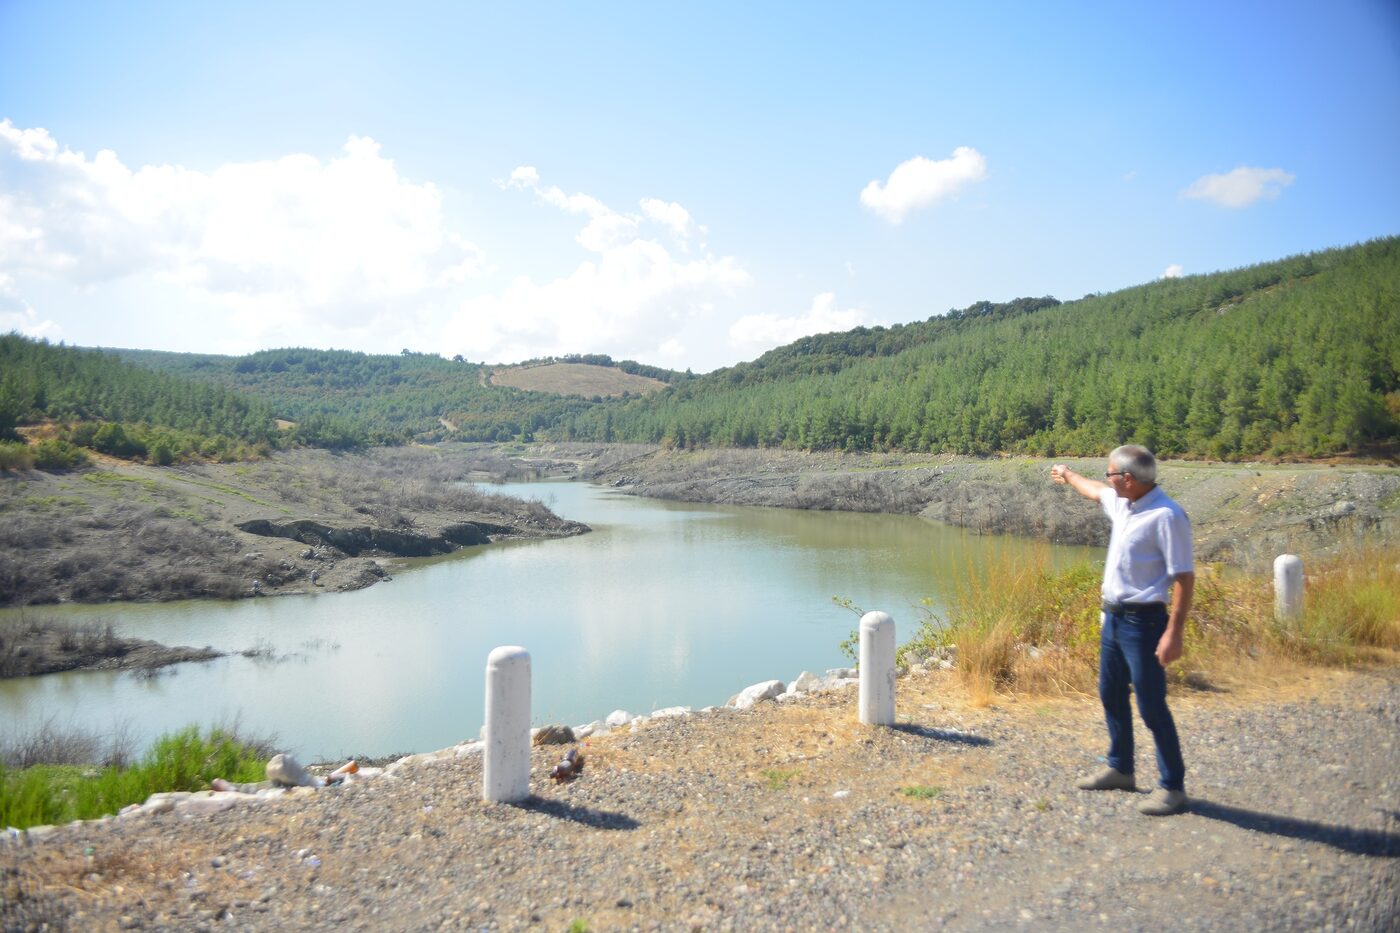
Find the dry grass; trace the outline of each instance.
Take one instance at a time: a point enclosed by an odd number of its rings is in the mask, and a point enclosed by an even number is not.
[[[618,397],[626,393],[637,395],[648,395],[666,388],[665,382],[611,368],[577,363],[553,363],[544,365],[498,369],[489,377],[494,385],[515,387],[520,389],[590,398],[594,396]]]
[[[1271,579],[1256,575],[1226,574],[1208,566],[1198,569],[1194,604],[1187,626],[1184,655],[1168,674],[1177,685],[1200,690],[1216,690],[1253,681],[1295,680],[1310,670],[1367,662],[1395,664],[1400,646],[1400,547],[1360,548],[1335,557],[1308,562],[1303,616],[1294,620],[1274,619]],[[956,648],[958,674],[974,704],[989,705],[1000,695],[1092,695],[1096,692],[1099,625],[1098,571],[1085,564],[1052,574],[1046,552],[1027,560],[1004,559],[965,576],[971,582],[954,593],[946,620],[930,615],[910,644],[925,653]]]

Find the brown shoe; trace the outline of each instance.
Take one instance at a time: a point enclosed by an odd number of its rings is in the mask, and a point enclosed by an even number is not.
[[[1149,795],[1147,799],[1138,804],[1138,808],[1141,813],[1152,816],[1160,816],[1173,815],[1181,812],[1187,808],[1189,800],[1184,791],[1157,788]]]
[[[1125,774],[1111,767],[1107,767],[1099,773],[1078,779],[1075,785],[1080,790],[1121,790],[1132,791],[1136,790],[1134,774]]]

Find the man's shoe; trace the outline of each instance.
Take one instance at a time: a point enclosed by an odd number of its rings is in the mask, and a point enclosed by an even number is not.
[[[1136,790],[1134,774],[1125,774],[1111,767],[1107,767],[1099,773],[1081,778],[1076,783],[1077,788],[1083,790],[1124,790],[1131,791]]]
[[[1189,801],[1184,791],[1157,788],[1143,801],[1138,806],[1139,811],[1145,815],[1156,816],[1163,816],[1176,814],[1181,812],[1187,808]]]

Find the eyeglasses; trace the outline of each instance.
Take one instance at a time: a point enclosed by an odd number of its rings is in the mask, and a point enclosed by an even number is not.
[[[1128,471],[1109,471],[1104,474],[1106,478],[1111,478],[1115,476],[1126,476],[1132,474]]]

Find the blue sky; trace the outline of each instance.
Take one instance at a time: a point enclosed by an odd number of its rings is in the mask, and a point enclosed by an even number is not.
[[[1204,273],[1400,233],[1400,11],[1394,0],[1172,4],[758,4],[172,3],[0,1],[0,327],[77,344],[230,353],[290,345],[395,352],[403,348],[493,362],[590,351],[698,372],[750,358],[804,334],[918,320],[984,299],[1050,294],[1065,300],[1179,274]]]

